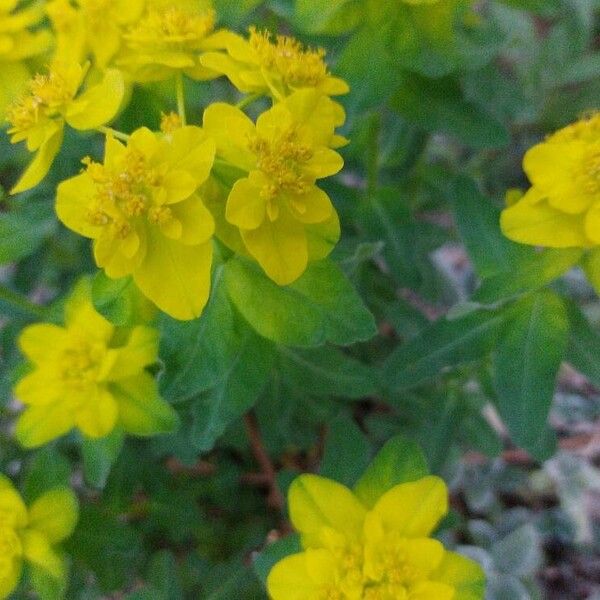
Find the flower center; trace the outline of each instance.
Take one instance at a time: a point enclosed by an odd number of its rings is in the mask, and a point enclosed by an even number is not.
[[[132,223],[139,218],[145,218],[155,224],[164,224],[171,220],[173,212],[166,206],[153,206],[152,199],[160,188],[162,181],[162,175],[149,166],[143,154],[137,150],[129,148],[125,153],[120,169],[113,171],[106,168],[103,164],[92,161],[89,157],[83,161],[86,166],[86,171],[96,186],[96,195],[93,203],[88,212],[88,219],[91,224],[102,227],[110,227],[115,237],[125,239],[132,231]]]
[[[69,387],[75,389],[79,389],[93,383],[97,382],[102,362],[106,352],[106,346],[99,342],[91,342],[88,340],[80,339],[74,341],[63,351],[60,362],[61,366],[60,377],[64,384]]]
[[[69,82],[60,69],[53,69],[47,75],[37,74],[29,83],[29,90],[7,110],[7,120],[11,126],[10,134],[17,134],[25,131],[35,126],[38,122],[40,115],[43,114],[48,117],[52,117],[60,113],[61,109],[73,99],[77,91],[71,82]]]
[[[251,27],[249,43],[257,54],[262,67],[268,70],[278,72],[281,76],[284,83],[293,87],[314,87],[323,81],[328,75],[327,67],[324,62],[325,51],[321,49],[306,49],[298,40],[285,36],[277,36],[274,41],[271,33],[266,31],[260,32]]]
[[[282,193],[291,195],[289,200],[300,213],[304,212],[305,208],[298,196],[304,194],[312,183],[303,172],[303,168],[313,155],[312,149],[300,143],[296,130],[292,127],[277,138],[269,140],[257,135],[250,140],[249,145],[250,150],[257,156],[257,169],[263,173],[268,181],[261,190],[261,195],[267,204],[267,213],[272,222],[279,217],[279,209],[276,201]]]
[[[214,29],[216,18],[216,11],[210,10],[200,14],[193,14],[180,8],[173,6],[162,10],[151,10],[139,24],[131,28],[129,33],[125,36],[131,48],[140,51],[148,51],[154,53],[163,50],[192,50],[197,49],[199,45]]]

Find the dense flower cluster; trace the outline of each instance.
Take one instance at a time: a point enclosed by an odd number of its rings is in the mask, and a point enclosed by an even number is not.
[[[348,92],[347,84],[329,73],[322,50],[305,48],[294,39],[251,28],[247,39],[218,27],[216,14],[209,2],[55,0],[45,3],[54,45],[47,72],[36,76],[5,112],[12,143],[24,142],[33,159],[11,192],[18,193],[35,187],[46,177],[62,145],[66,125],[77,130],[97,130],[107,135],[103,163],[84,156],[82,173],[58,185],[56,208],[59,219],[71,230],[94,240],[94,259],[111,279],[131,276],[139,289],[163,311],[180,320],[198,318],[209,297],[213,257],[213,235],[236,252],[254,258],[270,278],[280,285],[290,284],[301,276],[310,262],[327,256],[339,239],[339,223],[334,206],[316,182],[342,170],[343,160],[335,150],[347,142],[335,132],[345,122],[344,110],[330,97]],[[134,85],[172,80],[179,113],[164,115],[160,132],[142,128],[127,134],[106,127],[123,109]],[[225,74],[241,93],[250,95],[240,103],[241,107],[265,95],[273,104],[254,123],[239,107],[218,102],[205,108],[203,126],[187,124],[184,79],[209,80]]]
[[[431,476],[412,482],[398,484],[382,495],[373,506],[366,506],[346,487],[334,481],[314,475],[301,475],[292,484],[289,494],[289,507],[292,523],[301,536],[303,552],[291,555],[277,563],[269,574],[268,589],[273,600],[316,600],[320,599],[353,600],[477,600],[483,597],[484,577],[481,568],[471,560],[445,549],[441,542],[429,536],[447,511],[447,489],[441,479]]]
[[[600,115],[595,114],[557,132],[529,150],[524,157],[524,169],[532,184],[529,190],[510,204],[503,212],[501,222],[502,229],[505,235],[515,241],[528,244],[559,248],[572,247],[590,247],[600,245],[600,123]]]
[[[76,287],[65,307],[65,326],[46,323],[33,324],[24,329],[19,339],[20,348],[32,365],[32,371],[21,379],[15,389],[16,396],[27,407],[17,421],[16,436],[24,447],[37,447],[78,428],[84,436],[94,439],[104,437],[117,428],[136,435],[146,435],[171,430],[177,423],[176,413],[160,397],[155,379],[146,371],[146,367],[156,362],[158,353],[158,335],[155,329],[142,325],[129,328],[116,328],[93,308],[89,281],[83,279]]]

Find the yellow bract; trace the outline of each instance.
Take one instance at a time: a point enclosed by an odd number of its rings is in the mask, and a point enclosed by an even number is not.
[[[104,164],[85,159],[86,168],[83,173],[60,184],[57,193],[56,210],[60,220],[72,230],[94,240],[94,255],[97,263],[111,279],[131,275],[140,290],[162,310],[179,319],[193,319],[200,314],[208,298],[211,274],[213,219],[197,192],[209,176],[214,159],[215,145],[200,128],[190,126],[177,129],[168,134],[154,133],[144,127],[133,133],[126,146],[112,137],[107,137]]]
[[[227,53],[211,52],[201,58],[201,63],[217,73],[226,75],[239,90],[246,93],[271,95],[277,99],[281,99],[299,89],[312,88],[326,95],[339,95],[349,92],[348,86],[343,80],[331,76],[324,61],[325,52],[321,49],[314,50],[304,48],[301,43],[293,38],[285,36],[274,37],[268,32],[261,32],[251,27],[248,40],[230,32],[225,36]]]
[[[42,29],[34,30],[40,23],[45,15],[40,3],[28,4],[19,0],[0,0],[0,115],[3,115],[6,108],[22,91],[30,75],[27,60],[44,54],[49,48],[52,42],[52,35],[46,30]]]
[[[65,310],[65,323],[63,327],[47,323],[35,324],[24,329],[19,339],[19,346],[33,366],[32,371],[17,383],[14,395],[27,406],[17,421],[16,436],[24,447],[38,447],[77,428],[88,438],[100,438],[106,436],[118,427],[131,434],[146,435],[171,430],[176,423],[176,415],[169,405],[160,398],[155,380],[144,368],[156,362],[158,351],[158,332],[147,325],[118,329],[96,312],[92,304],[90,286],[88,280],[82,280],[67,303]]]
[[[107,70],[99,83],[78,94],[85,78],[87,68],[76,63],[62,64],[56,63],[47,75],[38,75],[29,82],[29,91],[9,108],[7,116],[12,143],[26,141],[28,151],[36,153],[35,157],[11,192],[16,193],[24,191],[36,186],[47,174],[62,144],[65,122],[77,130],[94,129],[103,125],[112,119],[119,109],[124,95],[124,84],[122,74],[116,70]]]
[[[285,557],[272,568],[267,581],[269,594],[273,600],[480,600],[483,596],[483,572],[476,563],[460,555],[446,550],[440,542],[429,537],[447,510],[447,490],[443,481],[436,477],[426,477],[418,481],[397,485],[381,496],[370,511],[347,487],[334,481],[313,475],[302,475],[293,482],[289,494],[289,506],[292,523],[301,536],[304,552]]]
[[[533,186],[518,201],[514,201],[502,212],[501,225],[504,235],[515,241],[528,244],[560,248],[569,247],[590,247],[600,245],[600,115],[597,114],[564,128],[529,150],[524,159],[524,168]]]
[[[54,579],[64,579],[66,566],[54,547],[73,533],[78,517],[78,502],[72,491],[65,487],[56,488],[43,494],[28,508],[7,477],[0,475],[0,599],[8,598],[19,582],[24,564],[28,563],[44,571]]]
[[[204,113],[204,129],[216,140],[218,156],[225,162],[238,168],[248,174],[235,182],[228,197],[225,212],[226,221],[238,228],[247,252],[256,259],[270,278],[280,285],[289,284],[302,275],[309,261],[326,256],[336,243],[339,235],[339,225],[335,211],[327,194],[316,186],[316,180],[338,173],[343,166],[343,160],[330,146],[336,143],[335,127],[343,123],[344,115],[340,106],[314,90],[301,90],[261,115],[255,124],[239,109],[223,103],[213,104]]]
[[[127,70],[134,81],[162,81],[183,73],[195,80],[205,80],[215,78],[218,74],[201,65],[200,58],[204,52],[224,47],[223,32],[215,31],[216,13],[211,9],[193,9],[175,3],[150,7],[140,21],[129,28],[124,37],[126,42],[126,50],[118,65]]]

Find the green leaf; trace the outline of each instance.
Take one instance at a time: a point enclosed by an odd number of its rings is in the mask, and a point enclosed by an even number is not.
[[[583,250],[577,249],[548,249],[541,252],[525,256],[514,264],[510,269],[484,280],[479,288],[473,296],[473,300],[483,303],[494,303],[526,292],[540,289],[560,276],[577,264],[583,254]]]
[[[131,526],[102,511],[100,507],[92,505],[82,505],[79,522],[73,535],[65,544],[65,548],[76,560],[81,562],[94,573],[103,591],[108,592],[124,588],[135,576],[136,570],[142,557],[140,536]]]
[[[385,362],[383,372],[385,383],[393,389],[403,389],[415,386],[439,375],[442,370],[455,367],[465,363],[481,359],[493,348],[495,340],[504,322],[504,314],[494,311],[477,311],[457,320],[440,319],[426,328],[418,335],[396,349]]]
[[[320,469],[320,475],[337,481],[348,487],[354,485],[368,464],[370,453],[370,445],[366,437],[353,420],[345,414],[341,414],[330,423],[326,441],[325,450]]]
[[[361,0],[297,0],[295,8],[294,23],[299,29],[307,33],[318,34],[339,35],[349,31],[359,24],[362,15],[364,11]]]
[[[472,180],[463,176],[458,178],[452,187],[450,196],[457,226],[472,261],[480,277],[489,277],[506,270],[509,265],[521,262],[535,253],[534,249],[512,242],[502,234],[499,224],[500,210],[492,204],[489,198],[483,195]]]
[[[495,544],[490,551],[494,561],[494,566],[497,571],[519,577],[534,577],[542,563],[541,536],[533,524],[527,523],[510,533]]]
[[[310,394],[316,396],[329,396],[359,399],[376,393],[376,373],[374,369],[345,354],[334,347],[328,346],[322,348],[310,349],[288,348],[282,346],[278,348],[279,354],[279,364],[281,372],[287,381],[300,388],[306,384],[307,379],[310,380]]]
[[[28,567],[29,575],[32,586],[40,600],[60,600],[65,597],[67,589],[68,581],[66,575],[62,577],[57,578],[41,567],[31,563]]]
[[[300,542],[300,536],[297,534],[292,534],[266,546],[263,551],[258,554],[254,560],[253,564],[255,572],[262,583],[266,585],[267,578],[273,566],[278,562],[289,555],[301,552],[302,548]]]
[[[256,335],[253,331],[246,327],[237,342],[236,354],[224,372],[219,373],[220,378],[215,387],[195,401],[192,409],[193,421],[191,433],[194,446],[199,452],[206,452],[212,449],[217,440],[232,422],[240,417],[254,405],[266,383],[273,360],[273,345]]]
[[[338,267],[328,259],[313,263],[299,280],[288,286],[282,287],[269,280],[256,264],[238,257],[229,261],[225,267],[225,281],[230,298],[235,306],[253,328],[262,336],[275,342],[287,345],[308,347],[321,345],[328,341],[340,345],[346,345],[370,339],[376,332],[374,319],[354,289]]]
[[[82,442],[82,454],[84,475],[87,483],[93,487],[100,489],[104,488],[112,467],[119,455],[123,445],[124,435],[121,430],[116,429],[104,438],[96,439],[84,438]]]
[[[547,419],[554,393],[556,376],[566,350],[569,328],[566,308],[560,297],[548,291],[542,291],[526,299],[517,306],[513,317],[506,325],[494,352],[494,382],[497,394],[496,405],[514,441],[537,457],[546,458],[543,454],[545,449],[539,446],[540,442],[544,443],[543,435],[547,429]]]
[[[390,439],[378,453],[354,487],[354,491],[358,498],[368,507],[373,507],[381,496],[395,486],[399,484],[418,480],[428,475],[429,471],[425,457],[422,451],[416,443],[409,439],[399,435]]]
[[[98,271],[92,281],[92,298],[94,306],[98,312],[116,326],[124,326],[142,322],[147,318],[151,318],[155,310],[148,300],[141,293],[130,276],[117,279],[111,279],[106,276],[103,271]]]
[[[30,201],[14,207],[8,212],[0,213],[0,264],[4,264],[22,259],[34,253],[40,246],[56,229],[56,220],[54,219],[52,207],[49,203],[30,199]]]
[[[600,337],[592,328],[590,324],[585,317],[574,303],[570,302],[567,305],[570,324],[569,341],[565,358],[572,366],[584,375],[596,386],[600,386]]]
[[[147,570],[147,579],[148,585],[142,589],[132,593],[127,596],[127,600],[179,600],[183,597],[183,593],[177,577],[177,565],[173,554],[168,551],[164,550],[156,553],[151,560]]]
[[[444,132],[456,138],[467,146],[478,149],[499,147],[507,145],[510,139],[507,129],[489,113],[479,106],[465,99],[457,80],[452,78],[436,79],[428,79],[412,74],[403,81],[393,99],[393,108],[408,121],[416,124],[430,132]],[[427,98],[427,102],[423,102],[423,98]]]
[[[31,462],[27,467],[23,491],[23,495],[27,502],[29,504],[46,492],[58,487],[64,486],[68,486],[71,473],[71,466],[69,462],[55,447],[49,446],[38,449]]]
[[[162,395],[173,404],[184,402],[214,387],[223,373],[229,369],[235,358],[238,351],[235,318],[234,312],[226,293],[222,269],[217,269],[213,282],[212,290],[208,305],[200,318],[192,321],[181,322],[162,314],[159,326],[161,333],[160,349],[159,353],[164,365],[164,369],[159,380]]]
[[[409,208],[409,200],[397,190],[392,188],[382,188],[369,198],[361,208],[359,221],[371,240],[384,242],[383,255],[393,275],[401,285],[417,289],[423,284],[423,273],[428,265],[427,255],[440,241],[433,226],[427,223],[417,222],[413,217]]]

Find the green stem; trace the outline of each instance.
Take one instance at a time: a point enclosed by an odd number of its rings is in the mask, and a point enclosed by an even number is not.
[[[103,126],[98,126],[97,130],[106,135],[111,135],[116,138],[126,142],[128,141],[130,137],[129,135],[116,130],[109,127]]]
[[[24,297],[3,285],[0,285],[0,303],[5,303],[20,311],[36,318],[37,319],[41,319],[45,317],[46,313],[46,309],[43,307],[33,303]]]
[[[252,95],[248,95],[241,100],[235,105],[238,109],[242,110],[256,101],[262,97],[262,94],[250,94]]]
[[[185,126],[187,124],[185,104],[185,99],[184,84],[183,73],[179,72],[176,77],[176,88],[177,104],[178,112],[181,122],[182,126]]]

